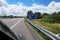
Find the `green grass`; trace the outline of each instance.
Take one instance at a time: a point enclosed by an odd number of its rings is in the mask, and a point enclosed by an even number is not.
[[[33,22],[39,25],[52,32],[56,34],[60,34],[60,23],[47,23],[43,22],[39,19],[40,20],[32,20]]]
[[[45,40],[53,40],[50,38],[46,35],[40,31],[31,24],[28,22],[37,33]],[[28,20],[30,19],[26,19],[24,20]]]

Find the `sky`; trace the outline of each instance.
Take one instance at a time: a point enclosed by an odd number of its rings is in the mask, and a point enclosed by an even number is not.
[[[27,11],[32,10],[33,12],[37,12],[46,13],[44,12],[51,14],[51,13],[60,11],[60,0],[0,0],[0,15],[9,15],[22,16],[26,16],[27,15]]]
[[[43,5],[48,6],[50,2],[54,1],[59,2],[60,0],[8,0],[6,1],[10,4],[17,4],[17,2],[21,2],[26,6],[33,6],[31,5],[35,3]]]

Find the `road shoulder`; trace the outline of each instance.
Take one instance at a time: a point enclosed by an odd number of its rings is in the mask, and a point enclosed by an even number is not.
[[[25,21],[25,23],[27,26],[29,30],[32,34],[32,35],[34,38],[34,40],[45,40],[32,28],[34,27],[30,27],[32,26]],[[33,31],[32,32],[32,30],[33,30]]]

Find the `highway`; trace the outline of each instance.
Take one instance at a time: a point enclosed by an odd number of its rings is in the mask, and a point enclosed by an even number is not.
[[[9,19],[0,19],[11,29],[14,33],[23,34],[25,36],[26,40],[45,40],[40,36],[39,35],[29,24],[25,22],[24,18],[11,18]]]

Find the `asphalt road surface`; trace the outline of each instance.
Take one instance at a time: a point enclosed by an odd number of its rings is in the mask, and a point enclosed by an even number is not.
[[[25,36],[26,40],[42,40],[44,39],[40,36],[39,35],[29,24],[25,22],[24,18],[12,18],[8,19],[1,19],[12,31],[19,34],[23,34]]]

